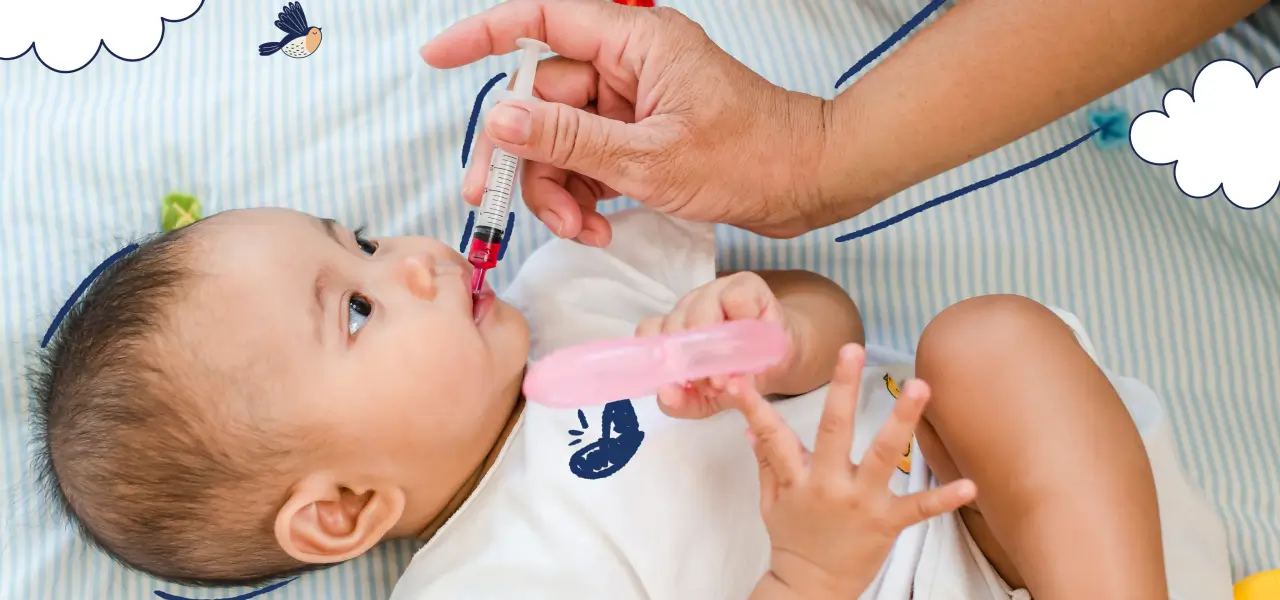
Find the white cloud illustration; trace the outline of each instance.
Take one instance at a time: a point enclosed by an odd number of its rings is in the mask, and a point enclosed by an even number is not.
[[[1177,186],[1188,196],[1199,198],[1210,196],[1220,188],[1231,203],[1246,210],[1261,207],[1273,198],[1280,187],[1280,68],[1271,69],[1256,84],[1253,74],[1241,64],[1228,60],[1217,60],[1206,65],[1197,76],[1190,94],[1181,89],[1170,90],[1164,97],[1163,111],[1149,111],[1138,116],[1131,125],[1130,138],[1135,153],[1147,162],[1160,165],[1175,163],[1174,176]]]
[[[50,69],[64,73],[78,70],[89,64],[99,52],[100,45],[117,58],[134,61],[148,57],[158,48],[164,35],[166,21],[181,21],[194,15],[203,4],[202,0],[0,0],[0,59],[14,59],[28,53]]]

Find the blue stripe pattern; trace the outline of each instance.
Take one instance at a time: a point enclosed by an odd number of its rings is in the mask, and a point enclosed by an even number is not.
[[[437,0],[306,4],[308,18],[325,30],[323,46],[307,60],[257,56],[257,45],[278,36],[271,24],[280,6],[211,1],[189,21],[168,25],[163,45],[147,61],[129,63],[102,56],[74,75],[53,74],[32,59],[0,63],[0,336],[0,529],[0,598],[142,600],[157,590],[190,598],[227,598],[253,589],[198,590],[154,582],[115,566],[53,521],[28,472],[25,365],[62,303],[94,266],[138,235],[158,229],[161,198],[174,190],[196,195],[210,212],[257,206],[287,206],[369,227],[378,235],[425,234],[453,243],[461,238],[470,208],[461,201],[459,156],[475,97],[494,74],[514,67],[514,57],[496,58],[453,71],[438,72],[423,65],[416,49],[444,26],[497,0]],[[856,296],[872,342],[910,351],[927,321],[950,303],[984,293],[1019,293],[1079,314],[1108,366],[1149,383],[1165,401],[1185,465],[1227,523],[1235,578],[1280,564],[1280,271],[1280,200],[1253,212],[1235,209],[1220,195],[1196,201],[1180,195],[1169,168],[1149,167],[1125,148],[1107,150],[1089,142],[1041,166],[846,244],[833,240],[1048,153],[1094,129],[1084,109],[991,154],[910,188],[853,220],[791,240],[771,241],[723,226],[719,259],[729,268],[810,268],[832,277]],[[779,86],[830,98],[837,78],[926,6],[927,0],[684,0],[668,2],[702,23],[714,40]],[[1259,73],[1280,62],[1280,11],[1275,4],[1206,45],[1088,107],[1134,114],[1159,106],[1165,89],[1190,86],[1200,66],[1215,58],[1232,57]],[[261,597],[276,600],[385,598],[414,551],[414,543],[386,543],[365,557],[301,579]],[[489,279],[499,289],[549,233],[526,214],[515,220],[507,255]]]

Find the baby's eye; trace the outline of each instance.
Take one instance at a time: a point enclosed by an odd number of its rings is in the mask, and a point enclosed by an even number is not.
[[[355,335],[371,315],[372,311],[372,305],[367,299],[358,294],[353,294],[349,301],[349,335]]]
[[[353,236],[358,247],[367,254],[372,255],[377,251],[378,247],[376,243],[369,240],[364,236],[365,231],[365,227],[361,226],[353,231]]]

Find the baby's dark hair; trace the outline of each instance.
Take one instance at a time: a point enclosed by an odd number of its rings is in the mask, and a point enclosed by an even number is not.
[[[242,384],[200,366],[198,349],[182,337],[180,316],[174,308],[198,279],[198,233],[204,221],[138,242],[138,248],[106,268],[72,307],[28,374],[34,394],[33,425],[35,468],[41,487],[84,538],[124,565],[168,581],[198,585],[255,585],[310,569],[281,550],[273,535],[275,511],[287,491],[266,484],[271,476],[271,436],[215,412],[232,396],[245,394]],[[209,402],[196,402],[203,393],[218,396]]]

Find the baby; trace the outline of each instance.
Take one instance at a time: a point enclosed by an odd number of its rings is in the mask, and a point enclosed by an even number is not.
[[[614,241],[604,250],[557,239],[536,251],[500,300],[488,289],[472,302],[469,265],[452,247],[423,237],[372,239],[330,221],[282,209],[224,212],[147,243],[105,271],[65,319],[34,377],[43,482],[87,538],[126,565],[165,579],[198,584],[254,584],[357,557],[384,540],[411,538],[426,542],[395,587],[394,600],[462,598],[748,598],[800,597],[804,585],[845,597],[895,598],[1230,598],[1225,542],[1216,520],[1181,475],[1155,395],[1136,381],[1103,373],[1075,319],[1016,296],[967,299],[939,314],[923,333],[915,358],[872,347],[858,359],[863,333],[858,311],[844,290],[816,274],[794,271],[717,274],[713,229],[641,209],[611,215]],[[790,332],[792,349],[779,366],[751,380],[708,380],[578,411],[524,404],[519,391],[526,363],[557,349],[595,339],[663,333],[739,317],[772,320]],[[880,464],[892,497],[796,475],[809,463],[834,481]],[[850,428],[838,462],[802,450]],[[839,548],[887,539],[878,558],[841,561]],[[843,524],[864,516],[876,535],[850,540]],[[882,426],[903,435],[901,447],[872,442]],[[765,587],[770,580],[785,580],[774,596]]]

